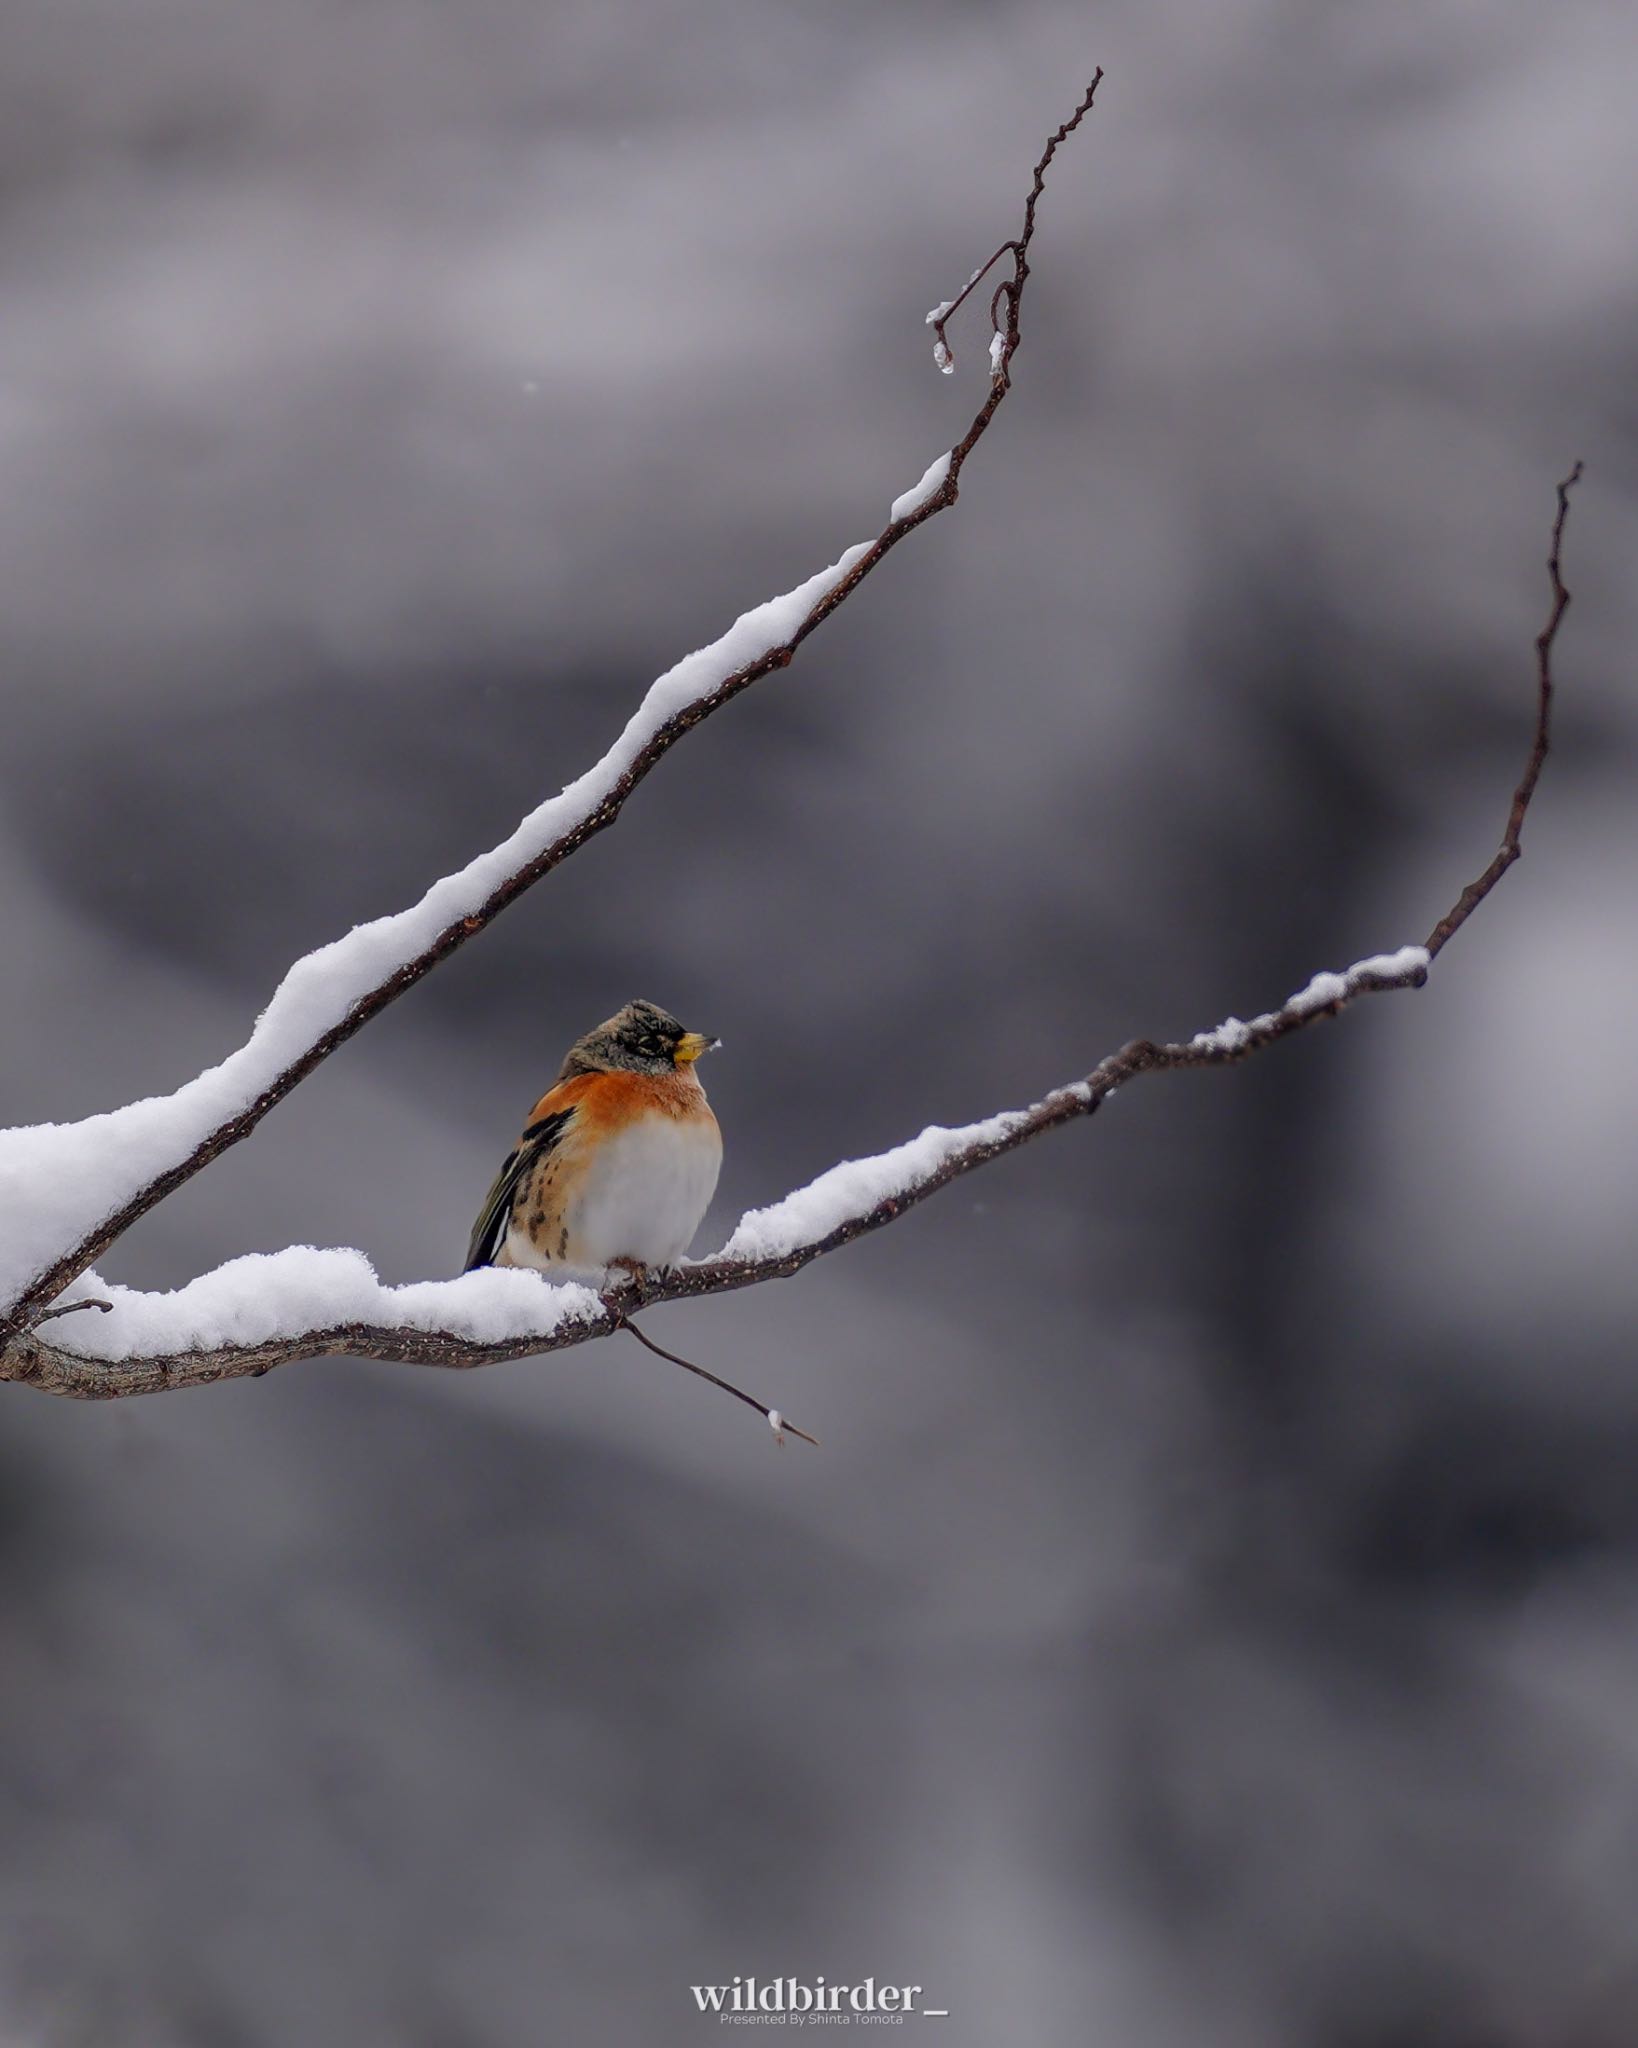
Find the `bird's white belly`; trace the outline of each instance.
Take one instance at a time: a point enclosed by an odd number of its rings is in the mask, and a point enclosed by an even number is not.
[[[663,1268],[675,1264],[685,1253],[712,1198],[721,1163],[721,1137],[713,1118],[682,1120],[654,1114],[604,1141],[566,1208],[567,1264],[603,1268],[620,1259]]]

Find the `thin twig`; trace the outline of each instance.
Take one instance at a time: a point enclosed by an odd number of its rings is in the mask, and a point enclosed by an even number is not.
[[[778,1411],[707,1369],[668,1350],[647,1336],[627,1314],[614,1310],[614,1327],[626,1331],[652,1353],[704,1379],[754,1409],[768,1421],[777,1441],[782,1441],[783,1433],[789,1432],[817,1448],[820,1441],[801,1429]]]
[[[1103,73],[1101,66],[1094,73],[1079,104],[1049,139],[1034,169],[1031,189],[1026,200],[1022,231],[1017,238],[1004,242],[974,274],[953,300],[930,312],[926,319],[936,337],[935,357],[943,370],[953,369],[955,360],[946,331],[947,323],[1002,256],[1012,254],[1015,270],[996,287],[990,302],[991,334],[1003,337],[1003,347],[991,373],[1000,391],[1010,383],[1009,364],[1019,342],[1018,313],[1023,288],[1029,274],[1028,251],[1034,235],[1036,207],[1043,193],[1045,176],[1058,147],[1072,134],[1092,107]],[[1004,322],[1000,311],[1004,300],[1007,309]]]
[[[1003,256],[1012,254],[1016,260],[1019,244],[1016,239],[1008,239],[972,275],[954,299],[929,312],[926,324],[933,328],[936,341],[936,359],[942,369],[954,369],[955,359],[946,331],[947,324],[981,281]],[[1010,281],[1005,279],[992,296],[990,307],[992,331],[1001,331],[998,305]]]
[[[112,1312],[113,1303],[105,1299],[90,1297],[83,1297],[70,1302],[57,1304],[43,1311],[33,1319],[38,1324],[87,1309],[94,1309],[104,1313]]]
[[[1520,856],[1522,827],[1550,746],[1550,721],[1553,698],[1552,653],[1558,630],[1572,597],[1561,575],[1562,543],[1569,510],[1569,494],[1583,474],[1583,463],[1578,459],[1556,487],[1557,504],[1547,562],[1551,593],[1550,613],[1535,642],[1537,658],[1537,709],[1532,745],[1523,773],[1513,793],[1501,845],[1484,872],[1469,885],[1428,936],[1425,945],[1430,957],[1435,957]]]

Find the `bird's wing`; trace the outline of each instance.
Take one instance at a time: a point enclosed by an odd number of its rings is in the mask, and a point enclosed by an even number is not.
[[[469,1271],[492,1264],[505,1239],[518,1186],[535,1165],[557,1147],[576,1113],[576,1103],[554,1108],[551,1104],[560,1091],[554,1090],[537,1105],[536,1114],[503,1165],[486,1198],[473,1229],[464,1270]]]

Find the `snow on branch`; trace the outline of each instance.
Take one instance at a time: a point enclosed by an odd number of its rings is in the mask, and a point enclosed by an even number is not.
[[[1561,576],[1562,539],[1579,462],[1559,485],[1548,559],[1553,604],[1539,639],[1536,714],[1526,769],[1514,791],[1498,853],[1421,943],[1370,956],[1338,972],[1319,972],[1275,1009],[1243,1021],[1235,1016],[1184,1041],[1133,1040],[1077,1080],[1026,1107],[953,1128],[935,1126],[884,1153],[836,1165],[772,1206],[747,1212],[716,1256],[648,1277],[643,1286],[554,1282],[526,1271],[484,1269],[447,1281],[383,1288],[359,1251],[302,1248],[234,1261],[168,1295],[105,1286],[87,1272],[52,1315],[96,1308],[67,1337],[21,1333],[0,1360],[0,1374],[57,1394],[108,1398],[259,1374],[276,1364],[319,1355],[351,1354],[461,1369],[561,1349],[630,1329],[629,1315],[640,1305],[703,1297],[792,1276],[820,1257],[887,1225],[950,1182],[1074,1119],[1094,1114],[1119,1088],[1146,1075],[1225,1065],[1245,1059],[1370,995],[1422,987],[1435,957],[1520,855],[1523,824],[1550,744],[1553,645],[1570,598]],[[776,1410],[763,1409],[777,1438],[786,1424]]]
[[[639,1294],[629,1283],[557,1282],[530,1271],[486,1268],[444,1281],[384,1288],[360,1251],[304,1248],[236,1259],[171,1293],[146,1293],[83,1276],[63,1304],[105,1308],[47,1343],[34,1336],[19,1340],[33,1367],[21,1376],[50,1391],[97,1398],[245,1376],[293,1359],[343,1352],[462,1368],[559,1349],[616,1333],[638,1306],[729,1291],[792,1275],[830,1251],[886,1225],[951,1181],[1070,1121],[1094,1113],[1117,1089],[1140,1075],[1238,1060],[1369,993],[1421,986],[1430,960],[1425,947],[1408,946],[1314,978],[1275,1011],[1176,1043],[1132,1042],[1089,1073],[1029,1106],[954,1128],[935,1126],[883,1153],[836,1165],[770,1207],[747,1212],[716,1256],[647,1278]]]
[[[962,439],[928,468],[918,485],[895,500],[882,530],[788,592],[745,613],[717,641],[683,659],[651,686],[619,737],[596,764],[525,818],[507,840],[432,886],[410,909],[370,922],[294,963],[241,1048],[174,1092],[71,1123],[0,1132],[0,1347],[22,1330],[136,1220],[259,1124],[265,1115],[339,1046],[487,925],[522,893],[618,818],[632,792],[679,739],[741,692],[790,663],[801,643],[839,607],[907,533],[956,502],[961,470],[1004,399],[1010,380],[999,373]],[[1099,70],[1070,119],[1052,136],[1036,166],[1020,237],[1005,246],[1015,257],[1002,330],[1007,361],[1018,346],[1020,304],[1044,174],[1058,146],[1090,110],[1102,74]]]
[[[1341,971],[1318,973],[1277,1008],[1244,1021],[1233,1017],[1182,1042],[1135,1040],[1101,1061],[1089,1074],[1028,1106],[956,1128],[933,1127],[883,1154],[836,1165],[778,1203],[745,1214],[717,1256],[649,1277],[644,1286],[552,1282],[528,1271],[484,1269],[450,1280],[384,1288],[360,1251],[301,1248],[233,1261],[170,1294],[106,1286],[87,1272],[49,1315],[69,1324],[46,1341],[35,1327],[18,1335],[0,1358],[0,1376],[80,1398],[110,1398],[257,1374],[277,1364],[320,1355],[353,1354],[460,1369],[556,1350],[616,1334],[639,1304],[698,1298],[793,1275],[816,1259],[888,1224],[950,1182],[1066,1123],[1096,1113],[1117,1090],[1144,1075],[1226,1065],[1243,1060],[1371,995],[1421,987],[1437,954],[1519,858],[1523,825],[1550,742],[1553,644],[1570,598],[1561,576],[1562,539],[1579,462],[1559,485],[1548,559],[1553,604],[1537,643],[1537,705],[1527,766],[1513,794],[1500,848],[1421,944],[1371,956]]]
[[[504,844],[436,884],[420,902],[295,963],[243,1048],[176,1092],[75,1124],[0,1133],[0,1301],[11,1309],[0,1329],[0,1377],[78,1398],[111,1398],[258,1374],[280,1363],[327,1354],[353,1354],[460,1369],[565,1348],[627,1330],[658,1351],[629,1321],[638,1306],[730,1291],[793,1275],[818,1258],[892,1222],[948,1183],[1101,1106],[1119,1089],[1146,1075],[1237,1063],[1371,995],[1422,986],[1436,957],[1520,855],[1523,825],[1549,748],[1553,646],[1570,597],[1560,574],[1563,535],[1579,463],[1559,485],[1548,559],[1552,606],[1537,642],[1537,702],[1531,745],[1496,855],[1419,944],[1317,975],[1275,1009],[1170,1043],[1138,1038],[1034,1104],[955,1128],[934,1127],[882,1154],[836,1165],[779,1202],[745,1214],[718,1255],[635,1283],[598,1276],[555,1283],[523,1270],[482,1269],[448,1280],[384,1287],[361,1252],[300,1247],[235,1260],[168,1294],[104,1284],[90,1265],[135,1219],[248,1131],[333,1050],[617,815],[641,778],[681,736],[731,697],[781,666],[907,532],[954,501],[961,468],[1008,389],[1036,203],[1052,153],[1090,108],[1098,78],[1038,161],[1021,237],[1001,249],[971,282],[1011,254],[1014,272],[994,289],[991,391],[964,438],[892,506],[887,527],[794,590],[746,614],[725,635],[660,678],[602,761],[527,818]],[[793,1424],[730,1387],[766,1416],[777,1440]],[[940,343],[957,299],[932,316]]]

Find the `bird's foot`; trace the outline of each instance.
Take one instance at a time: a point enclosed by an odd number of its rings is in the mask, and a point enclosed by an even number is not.
[[[610,1261],[608,1270],[612,1276],[617,1271],[623,1271],[629,1278],[631,1306],[642,1307],[646,1299],[646,1292],[649,1268],[644,1261],[622,1257]]]

